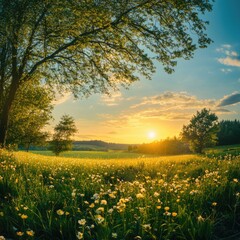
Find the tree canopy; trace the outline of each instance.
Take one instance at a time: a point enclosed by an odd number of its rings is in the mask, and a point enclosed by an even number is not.
[[[181,134],[182,138],[189,143],[190,147],[194,152],[201,153],[205,147],[214,146],[217,142],[217,133],[219,129],[218,124],[218,117],[205,108],[200,111],[197,111],[196,115],[194,115],[191,119],[189,124],[183,126]]]
[[[0,0],[0,102],[1,106],[0,121],[0,144],[4,146],[9,122],[9,113],[18,88],[26,82],[40,78],[42,82],[72,91],[75,96],[88,95],[95,92],[108,92],[110,88],[116,89],[121,85],[126,86],[139,79],[139,73],[149,78],[154,70],[153,59],[160,61],[163,65],[166,72],[171,73],[178,58],[190,59],[197,47],[204,48],[211,42],[205,32],[207,22],[201,18],[206,11],[211,11],[212,5],[210,0],[136,0],[91,0],[83,1],[61,0],[47,0],[43,1],[33,0]]]
[[[52,91],[47,88],[40,85],[40,84],[33,81],[24,84],[18,89],[16,97],[13,103],[13,106],[10,112],[9,129],[7,139],[7,143],[11,144],[22,145],[28,150],[31,144],[42,144],[47,139],[48,134],[42,130],[49,122],[51,119],[52,107],[52,102],[54,98]]]
[[[71,116],[67,115],[63,115],[59,123],[55,126],[54,131],[53,139],[50,144],[50,150],[58,156],[61,152],[69,150],[73,149],[72,148],[72,140],[71,138],[73,134],[77,132],[77,129],[75,125],[74,120]]]

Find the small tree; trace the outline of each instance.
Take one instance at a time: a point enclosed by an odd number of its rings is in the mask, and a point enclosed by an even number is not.
[[[218,125],[218,117],[205,108],[198,112],[197,110],[197,114],[193,116],[188,125],[184,125],[181,134],[182,138],[189,143],[191,150],[192,150],[197,153],[202,153],[203,149],[206,147],[212,146],[216,144],[217,140],[217,133],[219,128]]]
[[[71,150],[72,148],[72,143],[71,136],[75,133],[77,132],[76,126],[75,125],[74,120],[71,116],[67,115],[63,115],[60,121],[56,126],[54,129],[55,132],[53,136],[53,139],[50,145],[50,149],[54,152],[57,157],[61,152]]]

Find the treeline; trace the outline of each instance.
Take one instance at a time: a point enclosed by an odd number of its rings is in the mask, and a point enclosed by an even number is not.
[[[135,152],[147,154],[153,154],[166,155],[170,155],[185,154],[190,153],[190,150],[188,144],[187,144],[180,139],[175,137],[173,138],[168,138],[164,140],[156,141],[155,141],[151,143],[143,144],[136,146],[129,146],[128,150],[131,152]]]
[[[179,138],[175,137],[173,138],[169,138],[164,140],[156,141],[151,143],[147,143],[136,146],[129,146],[127,151],[148,154],[171,155],[184,154],[190,153],[191,151],[191,146],[185,141],[180,137]],[[223,120],[218,123],[217,140],[217,144],[218,146],[229,145],[240,144],[240,121],[238,120],[230,121],[232,120]]]
[[[240,121],[238,120],[231,121],[229,120],[224,120],[219,123],[219,130],[217,134],[218,140],[217,145],[221,146],[224,145],[229,145],[240,144]]]

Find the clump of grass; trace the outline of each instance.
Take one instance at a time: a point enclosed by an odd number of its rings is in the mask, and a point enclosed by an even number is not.
[[[0,189],[1,193],[0,210],[0,235],[14,239],[86,239],[108,240],[113,239],[141,239],[145,240],[156,239],[217,239],[221,237],[239,237],[240,211],[240,176],[238,172],[240,165],[240,160],[237,156],[234,160],[226,160],[210,159],[205,157],[189,155],[182,156],[127,159],[82,159],[51,157],[19,152],[14,154],[1,150],[0,155]]]

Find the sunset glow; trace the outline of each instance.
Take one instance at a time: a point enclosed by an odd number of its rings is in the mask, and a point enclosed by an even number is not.
[[[156,137],[156,132],[152,131],[150,131],[150,133],[149,131],[147,135],[149,139],[155,139]]]

